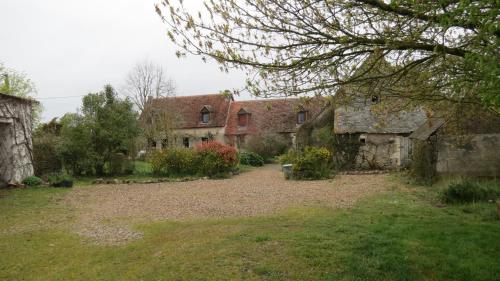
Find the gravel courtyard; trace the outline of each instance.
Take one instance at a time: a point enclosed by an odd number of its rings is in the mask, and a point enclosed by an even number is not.
[[[359,199],[387,189],[388,183],[385,175],[341,175],[332,180],[314,181],[284,181],[279,165],[268,165],[225,180],[200,180],[185,182],[150,184],[99,185],[74,189],[64,201],[77,211],[77,219],[75,228],[78,233],[99,243],[110,244],[126,242],[140,237],[141,233],[132,231],[129,226],[134,223],[168,220],[185,220],[211,218],[243,217],[271,214],[290,207],[307,206],[321,206],[345,208],[351,206]]]

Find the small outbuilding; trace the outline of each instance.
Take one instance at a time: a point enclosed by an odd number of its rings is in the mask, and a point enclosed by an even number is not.
[[[434,163],[432,163],[436,172],[440,175],[451,175],[498,178],[500,174],[500,116],[495,116],[486,121],[482,120],[481,124],[477,123],[475,127],[480,127],[486,123],[490,123],[488,130],[475,129],[477,131],[466,135],[453,135],[444,132],[446,129],[447,123],[444,118],[436,117],[430,118],[408,137],[414,142],[425,142],[429,143],[434,155]]]
[[[12,183],[19,183],[25,178],[34,175],[33,158],[33,145],[32,140],[33,118],[33,105],[38,102],[32,100],[13,96],[0,93],[0,187]]]
[[[409,164],[411,157],[412,144],[408,136],[423,124],[426,120],[426,114],[422,109],[402,110],[385,114],[377,114],[375,108],[379,102],[380,97],[367,100],[357,96],[347,105],[340,106],[335,109],[334,124],[334,133],[338,135],[350,135],[359,137],[359,149],[355,161],[355,169],[397,169],[405,167]]]

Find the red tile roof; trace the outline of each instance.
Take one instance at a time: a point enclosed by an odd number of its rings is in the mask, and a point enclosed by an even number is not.
[[[298,126],[297,121],[297,113],[303,110],[307,112],[307,120],[310,120],[320,113],[324,105],[324,99],[319,98],[315,98],[305,102],[303,100],[295,98],[287,99],[272,99],[266,100],[236,101],[231,103],[225,135],[232,135],[254,134],[263,133],[288,133],[295,132]],[[249,112],[248,126],[242,127],[238,125],[238,113]]]
[[[176,126],[178,129],[195,128],[222,127],[226,125],[227,116],[230,103],[234,100],[232,96],[217,94],[212,94],[210,95],[180,96],[155,99],[153,101],[153,106],[162,110],[167,110],[176,117],[177,122]],[[209,123],[201,123],[201,112],[204,107],[210,112]]]

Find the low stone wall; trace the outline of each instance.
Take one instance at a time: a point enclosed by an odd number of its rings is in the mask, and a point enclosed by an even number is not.
[[[440,138],[438,142],[437,149],[438,154],[436,168],[438,173],[444,175],[458,175],[482,177],[500,177],[500,134],[480,134],[476,135],[466,136],[444,137]]]

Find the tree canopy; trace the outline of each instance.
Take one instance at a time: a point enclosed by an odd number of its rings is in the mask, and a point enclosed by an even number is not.
[[[61,157],[66,168],[72,170],[74,174],[94,174],[101,175],[105,173],[105,166],[108,165],[116,153],[121,153],[129,156],[134,150],[135,140],[140,131],[138,125],[137,114],[133,109],[133,103],[127,99],[123,100],[118,98],[114,90],[111,86],[107,85],[104,90],[98,93],[90,93],[83,98],[82,104],[81,113],[72,113],[64,115],[61,119],[61,126],[60,131],[61,143],[59,149]]]
[[[179,46],[178,56],[193,54],[215,59],[224,71],[234,68],[245,69],[248,75],[247,89],[256,95],[271,96],[275,95],[332,94],[345,84],[365,84],[371,88],[375,85],[389,95],[406,98],[419,102],[430,101],[431,105],[443,102],[481,104],[498,112],[500,105],[499,60],[500,54],[498,43],[500,33],[499,6],[497,0],[251,0],[206,0],[203,11],[195,11],[186,7],[182,1],[164,0],[155,7],[157,12],[169,27],[168,37]],[[380,72],[370,71],[382,61],[387,61],[391,66]],[[358,68],[364,63],[363,72]]]
[[[6,67],[0,63],[0,93],[26,98],[33,98],[36,93],[36,88],[34,83],[25,74],[12,69]]]

